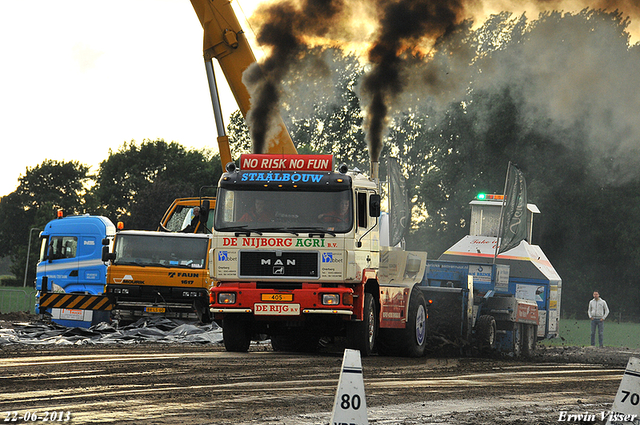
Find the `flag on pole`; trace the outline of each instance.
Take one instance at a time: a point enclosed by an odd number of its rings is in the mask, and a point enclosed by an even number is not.
[[[395,246],[401,242],[409,226],[411,217],[407,187],[406,186],[406,179],[402,173],[397,159],[390,157],[388,160],[388,169],[390,192],[389,235],[389,246]]]
[[[526,184],[523,173],[515,166],[510,163],[507,178],[505,189],[505,197],[502,214],[500,234],[500,244],[498,254],[509,250],[519,245],[522,240],[526,239],[527,235],[527,195]]]

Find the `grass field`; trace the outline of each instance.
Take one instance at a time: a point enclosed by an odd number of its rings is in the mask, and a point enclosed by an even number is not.
[[[640,348],[640,324],[634,323],[616,323],[612,321],[605,321],[604,328],[604,345],[607,346],[617,347]],[[586,346],[590,345],[590,320],[564,319],[560,321],[560,337],[555,339],[543,341],[544,345]],[[596,334],[596,344],[598,343]]]
[[[0,313],[6,313],[26,311],[34,313],[35,307],[35,295],[36,291],[35,288],[31,288],[0,286]]]

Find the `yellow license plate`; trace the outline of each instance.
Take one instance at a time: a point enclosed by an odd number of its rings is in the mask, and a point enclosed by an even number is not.
[[[261,294],[261,300],[264,301],[293,301],[293,294],[286,294],[274,293],[272,294]]]
[[[152,313],[165,313],[165,308],[163,307],[145,307],[145,312]]]

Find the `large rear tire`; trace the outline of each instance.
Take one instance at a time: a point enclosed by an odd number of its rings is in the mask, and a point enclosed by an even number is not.
[[[533,356],[536,347],[537,341],[537,325],[525,325],[524,337],[523,352],[524,357],[529,358]]]
[[[496,342],[497,326],[494,317],[489,315],[480,315],[476,324],[476,334],[478,347],[481,353],[489,353],[496,349]]]
[[[249,322],[240,315],[226,315],[223,320],[223,340],[226,350],[230,352],[247,352],[249,348],[251,340],[251,336]]]
[[[515,323],[513,327],[513,354],[515,358],[521,357],[523,349],[523,339],[524,327],[526,326],[521,323]]]
[[[374,351],[378,333],[378,311],[377,306],[372,294],[365,293],[363,313],[363,320],[359,322],[354,322],[348,323],[347,330],[347,342],[348,348],[359,350],[363,357],[370,356]]]

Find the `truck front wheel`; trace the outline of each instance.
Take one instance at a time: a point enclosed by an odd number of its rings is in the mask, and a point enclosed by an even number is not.
[[[362,356],[368,356],[372,354],[374,350],[378,332],[378,317],[376,304],[372,294],[365,292],[363,315],[363,320],[359,322],[354,322],[348,323],[347,332],[347,341],[350,348],[359,350]]]
[[[240,315],[226,315],[223,320],[223,340],[226,350],[230,352],[247,352],[249,348],[251,340],[251,335],[248,321]]]

